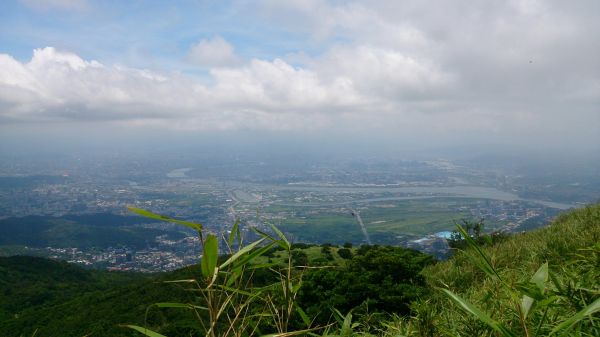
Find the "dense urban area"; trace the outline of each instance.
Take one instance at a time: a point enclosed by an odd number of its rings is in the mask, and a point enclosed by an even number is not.
[[[227,163],[213,166],[175,168],[167,164],[147,164],[134,161],[104,161],[101,166],[81,159],[73,159],[61,165],[29,165],[16,161],[0,166],[0,222],[9,223],[41,218],[48,223],[42,234],[53,238],[30,244],[26,241],[8,244],[8,237],[0,246],[4,254],[18,252],[46,256],[96,268],[150,272],[175,269],[197,262],[200,244],[194,233],[178,226],[147,219],[140,220],[127,211],[127,206],[133,206],[161,214],[202,223],[207,230],[219,234],[226,234],[236,220],[240,219],[245,235],[252,236],[252,226],[268,231],[267,223],[275,224],[295,242],[322,244],[327,243],[379,244],[396,245],[418,249],[442,258],[448,255],[447,239],[457,222],[464,220],[484,221],[486,231],[515,232],[534,228],[545,224],[560,211],[592,202],[584,190],[570,200],[552,196],[552,190],[542,199],[535,192],[540,186],[525,182],[526,175],[457,164],[448,160],[377,162],[357,161],[334,165],[306,164],[294,169],[254,161]],[[101,228],[111,238],[110,219],[102,220],[102,214],[113,214],[127,224],[114,228],[131,235],[124,238],[115,232],[110,241],[82,240],[82,244],[59,240],[60,232],[77,225],[86,225],[91,231],[79,233],[80,237],[91,235]],[[560,188],[580,187],[583,182],[570,181]],[[242,169],[249,174],[239,175],[238,171]]]

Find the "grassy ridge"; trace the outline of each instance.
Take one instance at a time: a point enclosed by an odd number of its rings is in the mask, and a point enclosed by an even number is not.
[[[562,214],[547,227],[533,231],[514,235],[507,240],[491,247],[483,247],[482,251],[488,256],[492,265],[510,288],[528,280],[544,263],[548,263],[550,276],[546,289],[548,295],[557,296],[544,317],[540,314],[531,316],[532,322],[545,321],[538,328],[539,336],[546,336],[554,326],[565,320],[595,300],[600,296],[600,205],[595,205]],[[472,258],[475,253],[471,250],[457,252],[452,259],[425,268],[422,273],[431,288],[447,288],[489,314],[493,318],[519,331],[518,324],[519,317],[515,317],[515,301],[497,278],[489,276],[474,264]],[[464,312],[439,290],[434,295],[413,305],[414,311],[412,318],[403,322],[406,336],[440,336],[467,335],[490,336],[494,335],[487,326],[471,315]],[[600,332],[599,316],[597,312],[593,317],[582,321],[578,329],[568,334],[575,336],[597,336]]]
[[[501,270],[508,278],[515,281],[521,277],[533,274],[544,262],[550,262],[550,268],[556,268],[573,258],[579,249],[590,247],[600,242],[600,204],[562,214],[548,226],[534,231],[514,235],[507,240],[491,247],[485,247],[484,252],[489,255],[494,266]],[[478,282],[484,281],[485,276],[469,259],[465,252],[458,252],[451,260],[426,268],[423,272],[430,285],[435,286],[447,285],[453,288],[471,284],[475,287]]]

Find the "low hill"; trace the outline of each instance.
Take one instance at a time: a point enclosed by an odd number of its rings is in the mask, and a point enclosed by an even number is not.
[[[153,274],[123,273],[84,269],[64,262],[35,257],[13,256],[0,258],[0,330],[3,336],[31,336],[37,331],[36,336],[135,336],[136,333],[117,326],[124,323],[144,325],[146,310],[150,304],[158,302],[190,300],[189,295],[178,287],[160,282],[167,279],[190,277],[194,273],[186,268],[170,274]],[[195,330],[178,327],[194,324],[192,317],[187,317],[185,312],[170,310],[151,310],[147,320],[161,326],[163,330],[176,335]]]
[[[103,248],[120,245],[142,249],[157,236],[165,234],[176,240],[184,237],[179,232],[167,231],[155,228],[147,228],[140,226],[154,221],[145,218],[134,216],[125,216],[106,213],[93,214],[76,216],[72,215],[59,217],[42,216],[11,217],[0,220],[0,247],[4,245],[36,247],[67,247],[88,248],[92,247]]]

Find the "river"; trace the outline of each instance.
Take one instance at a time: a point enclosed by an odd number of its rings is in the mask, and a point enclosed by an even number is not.
[[[523,201],[530,202],[557,209],[564,210],[576,207],[576,205],[555,202],[543,200],[522,198],[515,194],[489,187],[473,186],[461,186],[439,187],[432,186],[410,187],[351,187],[315,186],[268,185],[268,188],[276,190],[301,191],[332,192],[361,193],[359,192],[385,192],[411,194],[417,194],[413,196],[386,197],[358,199],[338,202],[312,203],[287,203],[279,205],[300,206],[332,206],[359,203],[366,203],[382,201],[407,200],[418,199],[438,198],[442,197],[447,198],[463,198],[486,199],[505,201]]]

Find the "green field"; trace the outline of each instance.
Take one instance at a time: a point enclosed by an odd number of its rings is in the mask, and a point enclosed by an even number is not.
[[[373,243],[388,244],[398,244],[404,240],[420,237],[442,231],[454,229],[454,222],[469,217],[468,212],[463,207],[476,203],[478,199],[440,198],[425,199],[382,201],[362,204],[325,207],[300,207],[277,205],[268,206],[262,210],[265,214],[277,215],[275,223],[297,242],[312,242],[319,243],[328,242],[339,244],[346,242],[359,243],[365,243],[365,238],[356,219],[351,213],[353,209],[359,212]],[[487,222],[487,228],[491,229],[499,224]]]
[[[454,227],[453,221],[457,221],[468,216],[467,213],[458,209],[461,206],[470,201],[468,200],[458,199],[432,199],[424,200],[411,200],[371,204],[367,206],[365,210],[361,210],[361,216],[369,232],[374,235],[377,233],[389,233],[419,235],[425,235],[445,230],[452,230]]]

